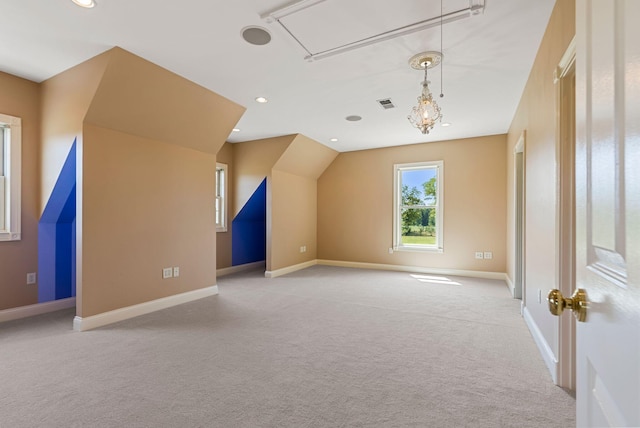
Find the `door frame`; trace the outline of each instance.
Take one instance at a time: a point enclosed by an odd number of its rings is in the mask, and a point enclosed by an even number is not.
[[[554,72],[554,82],[556,86],[556,176],[557,180],[556,227],[557,232],[556,239],[557,270],[555,287],[565,296],[570,296],[575,289],[575,242],[575,162],[576,130],[575,78],[576,40],[574,36]],[[557,351],[558,349],[558,368],[557,385],[575,392],[576,378],[576,328],[574,316],[559,317]]]
[[[525,276],[525,234],[526,180],[526,167],[525,150],[526,130],[523,130],[514,148],[514,198],[515,230],[514,243],[515,257],[513,295],[514,299],[522,299],[521,306],[521,314],[526,304],[526,297],[524,280]]]

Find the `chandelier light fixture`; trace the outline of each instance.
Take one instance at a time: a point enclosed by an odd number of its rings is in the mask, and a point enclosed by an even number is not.
[[[424,70],[424,80],[422,83],[422,88],[421,95],[417,98],[418,104],[413,107],[408,119],[413,126],[420,130],[422,134],[428,134],[433,128],[437,121],[441,121],[442,117],[441,109],[434,99],[429,87],[428,70],[440,64],[443,57],[442,53],[433,51],[429,51],[415,55],[408,61],[411,67],[418,70]]]
[[[440,52],[432,51],[423,52],[415,55],[409,59],[409,63],[412,68],[418,70],[424,70],[424,80],[422,84],[422,88],[421,95],[417,98],[418,102],[417,106],[413,107],[408,119],[413,126],[420,130],[422,134],[428,134],[433,128],[436,122],[442,120],[442,113],[439,105],[435,102],[429,89],[428,70],[440,64],[443,58],[442,48],[443,44],[443,1],[440,0]],[[440,98],[444,97],[442,86],[443,82],[442,67],[441,68],[441,85]]]

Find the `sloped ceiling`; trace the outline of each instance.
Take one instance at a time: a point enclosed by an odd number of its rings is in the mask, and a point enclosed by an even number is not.
[[[339,151],[345,151],[503,133],[509,128],[555,0],[447,0],[442,3],[445,18],[460,8],[485,3],[483,13],[444,24],[442,34],[438,25],[313,61],[304,60],[310,52],[318,52],[440,16],[440,2],[431,0],[306,0],[289,2],[280,0],[192,0],[188,2],[144,0],[100,0],[94,9],[83,9],[69,1],[20,0],[3,5],[3,24],[0,28],[0,70],[39,82],[117,45],[170,70],[247,108],[228,141],[237,142],[300,133]],[[434,93],[439,93],[442,84],[445,97],[439,100],[449,128],[437,127],[426,137],[410,126],[406,117],[420,91],[422,73],[408,67],[407,60],[420,51],[439,50],[442,42],[444,56],[443,69],[437,68],[429,75]],[[271,42],[263,46],[251,45],[241,38],[243,28],[260,25],[271,34]],[[269,12],[292,4],[297,12],[269,22]],[[375,100],[390,97],[397,108],[384,111]],[[258,96],[268,97],[269,103],[257,104],[253,99]],[[363,116],[360,122],[345,121],[347,115]],[[291,36],[295,34],[303,46]]]

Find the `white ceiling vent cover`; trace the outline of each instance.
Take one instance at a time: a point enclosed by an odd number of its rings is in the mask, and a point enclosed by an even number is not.
[[[387,98],[383,99],[377,100],[377,102],[382,108],[386,110],[395,108],[397,106],[395,106],[390,98]]]

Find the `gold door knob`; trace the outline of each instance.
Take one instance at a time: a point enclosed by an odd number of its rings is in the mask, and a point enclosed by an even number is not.
[[[561,292],[557,289],[553,289],[549,293],[547,298],[550,312],[554,315],[557,316],[561,315],[565,308],[570,309],[578,322],[583,322],[586,320],[587,310],[587,295],[585,289],[576,289],[571,298],[564,298]]]

